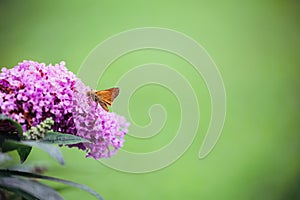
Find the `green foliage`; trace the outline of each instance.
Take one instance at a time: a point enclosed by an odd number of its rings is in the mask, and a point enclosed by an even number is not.
[[[4,140],[1,147],[3,153],[15,150],[17,150],[18,154],[20,158],[20,162],[22,163],[25,162],[25,161],[29,155],[31,151],[31,146],[29,146],[24,144],[23,145],[21,141],[9,140]]]
[[[69,185],[83,190],[95,196],[97,199],[102,200],[103,198],[97,193],[93,190],[83,185],[69,181],[47,176],[25,172],[16,171],[10,170],[0,170],[0,187],[6,189],[26,198],[27,199],[36,199],[47,200],[52,199],[57,200],[63,199],[56,191],[49,187],[36,181],[35,179],[41,179],[53,181]],[[30,179],[23,179],[25,178],[32,178]],[[22,176],[24,178],[18,178]]]
[[[40,183],[34,180],[26,179],[22,179],[15,177],[8,177],[4,176],[0,177],[0,187],[4,189],[8,190],[21,196],[28,200],[34,200],[38,199],[43,200],[49,199],[54,200],[63,200],[63,198],[54,190],[50,187]]]
[[[73,135],[50,131],[49,120],[46,120],[46,125],[43,121],[37,128],[28,131],[26,137],[22,137],[23,131],[21,125],[10,118],[0,114],[0,123],[7,125],[2,127],[0,136],[1,140],[0,145],[1,152],[0,153],[0,167],[7,161],[12,159],[5,153],[16,150],[20,158],[20,162],[24,163],[31,151],[32,147],[36,147],[46,152],[59,163],[63,165],[65,161],[59,149],[52,144],[66,145],[67,144],[75,144],[83,142],[90,142],[85,139]],[[98,199],[103,199],[100,195],[93,190],[83,185],[76,183],[52,177],[40,175],[40,174],[4,169],[0,169],[0,189],[0,197],[5,196],[2,198],[11,198],[20,199],[24,198],[28,200],[34,200],[38,199],[45,200],[61,200],[63,199],[55,190],[48,186],[37,181],[36,179],[41,179],[53,181],[79,188],[93,195]],[[37,140],[28,140],[27,138],[35,138]],[[29,134],[35,135],[33,137]]]
[[[89,141],[83,138],[73,135],[69,134],[65,134],[58,132],[48,131],[45,136],[41,141],[44,143],[59,144],[63,145],[70,144],[74,144],[78,143],[89,142]]]
[[[65,162],[64,161],[63,155],[61,153],[59,149],[54,146],[50,144],[44,143],[41,141],[22,141],[21,144],[23,145],[27,145],[29,147],[36,147],[46,152],[47,153],[59,163],[59,164],[64,165]]]

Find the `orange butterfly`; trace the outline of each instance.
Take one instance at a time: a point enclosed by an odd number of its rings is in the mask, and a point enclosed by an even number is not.
[[[102,108],[108,112],[109,111],[108,106],[111,106],[114,100],[119,94],[119,88],[110,88],[110,89],[95,91],[90,91],[86,94],[90,97],[95,101],[100,104]]]

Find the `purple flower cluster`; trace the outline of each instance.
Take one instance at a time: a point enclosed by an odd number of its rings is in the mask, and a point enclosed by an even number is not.
[[[93,143],[84,144],[83,149],[87,148],[90,150],[87,155],[87,157],[99,158],[104,157],[109,157],[115,153],[122,146],[124,141],[123,137],[128,131],[127,129],[129,125],[125,118],[114,113],[111,113],[106,111],[92,99],[87,97],[86,94],[91,89],[87,87],[78,79],[75,86],[76,90],[73,94],[73,107],[72,114],[74,123],[77,131],[76,135],[88,139]]]
[[[92,157],[96,159],[112,156],[123,144],[129,123],[122,117],[114,113],[107,112],[93,100],[86,95],[91,89],[83,84],[74,74],[66,69],[64,61],[59,64],[46,66],[45,64],[32,61],[25,61],[11,69],[2,68],[0,75],[0,113],[10,117],[20,123],[25,131],[37,125],[49,117],[55,121],[52,130],[72,134],[82,137],[91,141],[91,143],[82,143],[74,145],[70,145],[71,147],[75,146],[83,150],[87,151],[87,157]]]

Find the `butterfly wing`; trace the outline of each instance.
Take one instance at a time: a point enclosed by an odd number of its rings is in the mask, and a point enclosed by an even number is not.
[[[108,112],[109,110],[107,104],[103,103],[104,102],[99,101],[99,103],[104,110]]]
[[[111,88],[106,90],[102,90],[95,92],[95,93],[98,98],[100,102],[99,102],[103,109],[106,109],[104,110],[108,111],[108,107],[106,106],[111,106],[114,100],[119,94],[119,88]]]

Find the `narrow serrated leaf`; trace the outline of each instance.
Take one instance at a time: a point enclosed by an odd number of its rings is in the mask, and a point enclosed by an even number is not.
[[[41,141],[46,143],[59,144],[73,144],[89,142],[89,141],[83,138],[70,134],[62,133],[58,132],[48,131],[45,136]]]
[[[9,190],[18,194],[25,197],[27,199],[34,200],[38,199],[43,200],[63,200],[63,198],[54,190],[50,187],[46,185],[40,183],[36,181],[24,179],[20,179],[16,177],[0,177],[0,187]]]
[[[58,148],[50,144],[45,143],[36,141],[21,141],[20,143],[24,144],[29,146],[36,147],[44,151],[50,155],[50,156],[56,160],[62,165],[64,165],[64,159],[62,154]]]

